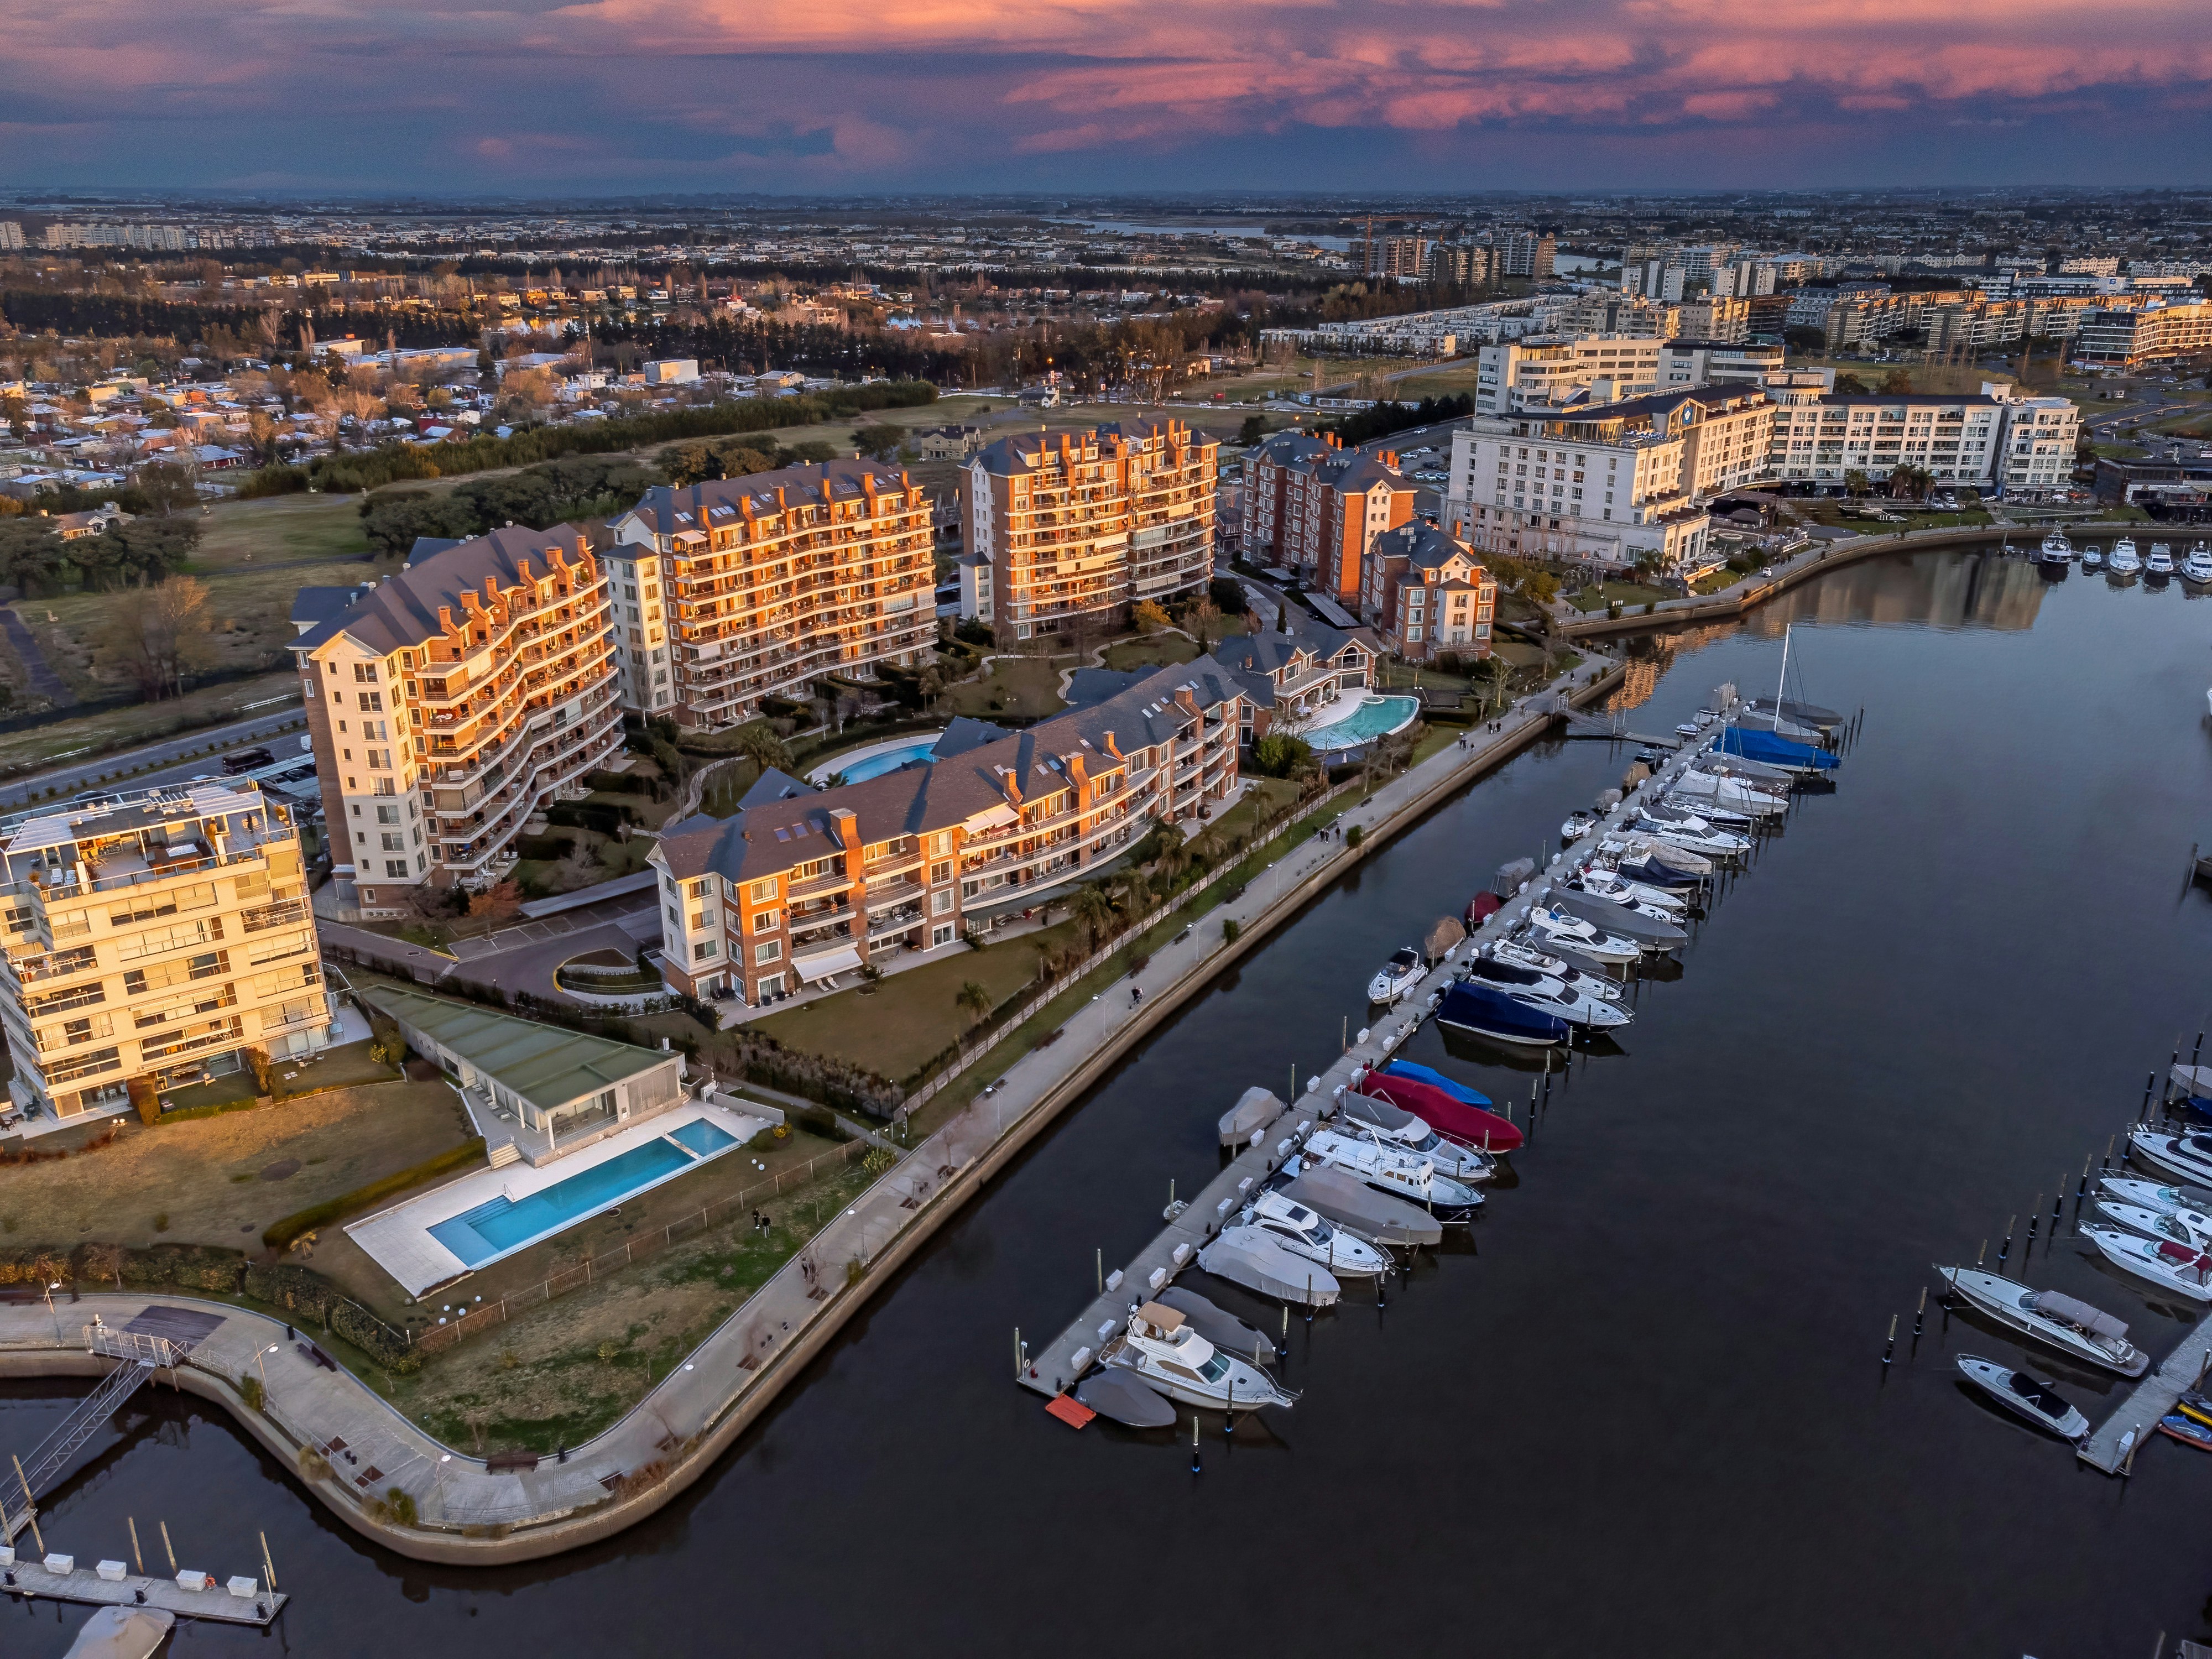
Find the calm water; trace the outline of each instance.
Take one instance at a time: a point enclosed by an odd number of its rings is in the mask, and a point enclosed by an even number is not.
[[[653,1525],[555,1565],[471,1576],[386,1557],[338,1531],[220,1417],[165,1395],[139,1407],[49,1511],[48,1537],[84,1559],[126,1552],[124,1516],[166,1517],[193,1565],[244,1571],[264,1527],[295,1606],[274,1638],[196,1628],[173,1650],[474,1656],[489,1637],[535,1654],[963,1652],[1036,1641],[1102,1653],[1166,1630],[1216,1651],[1256,1642],[1275,1653],[2148,1655],[2156,1632],[2205,1637],[2212,1459],[2160,1439],[2123,1486],[1960,1393],[1951,1354],[2017,1355],[2002,1336],[1941,1320],[1885,1379],[1881,1339],[1941,1261],[1968,1261],[2130,1118],[2147,1072],[2205,1023],[2212,903],[2182,887],[2191,843],[2212,840],[2212,743],[2204,728],[2212,605],[1979,557],[1927,556],[1841,573],[1746,625],[1672,641],[1646,665],[1638,724],[1670,726],[1722,678],[1771,689],[1787,614],[1806,697],[1867,714],[1835,793],[1807,797],[1698,934],[1676,980],[1644,984],[1623,1052],[1578,1064],[1468,1243],[1424,1261],[1385,1310],[1351,1305],[1293,1331],[1289,1381],[1307,1396],[1282,1422],[1225,1447],[1213,1421],[1194,1481],[1187,1443],[1054,1423],[1006,1377],[1011,1331],[1056,1332],[1088,1294],[1095,1247],[1121,1261],[1155,1230],[1171,1177],[1188,1193],[1217,1166],[1211,1124],[1242,1088],[1325,1061],[1373,966],[1616,778],[1626,757],[1587,744],[1532,754],[1430,817],[1163,1031],[930,1247],[722,1468]],[[2160,1355],[2185,1325],[2084,1255],[2069,1231],[2025,1273],[2116,1311]],[[0,1653],[58,1656],[82,1613],[0,1607]],[[1430,1029],[1411,1051],[1497,1094],[1526,1096],[1528,1074],[1448,1054]],[[0,1410],[7,1440],[27,1447],[64,1408],[56,1395],[19,1388]],[[2111,1385],[2037,1355],[2037,1369],[2099,1417]]]

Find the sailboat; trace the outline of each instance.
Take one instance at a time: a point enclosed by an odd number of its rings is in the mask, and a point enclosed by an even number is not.
[[[1723,731],[1717,746],[1723,753],[1738,755],[1803,774],[1832,769],[1839,763],[1838,757],[1814,744],[1796,741],[1773,729],[1771,724],[1747,724],[1741,718]],[[1778,708],[1784,698],[1792,625],[1786,625],[1784,653],[1775,702]]]

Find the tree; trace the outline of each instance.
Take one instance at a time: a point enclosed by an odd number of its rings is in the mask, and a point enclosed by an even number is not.
[[[1889,474],[1887,486],[1892,497],[1905,496],[1916,501],[1924,501],[1934,482],[1933,474],[1926,469],[1910,463],[1899,463]]]
[[[970,981],[963,983],[956,996],[956,1005],[969,1012],[971,1026],[989,1013],[994,1005],[989,991],[979,982]]]
[[[509,919],[520,912],[521,895],[514,881],[502,881],[483,892],[472,895],[469,900],[468,915],[471,920],[482,920],[493,924]]]
[[[796,763],[788,749],[765,724],[756,724],[741,730],[738,738],[738,750],[741,755],[752,760],[763,773],[770,769],[791,770]]]
[[[1311,747],[1298,737],[1272,732],[1255,743],[1253,753],[1253,769],[1264,775],[1279,778],[1292,778],[1310,770],[1313,765]]]
[[[1201,653],[1209,651],[1215,637],[1215,629],[1221,613],[1209,592],[1201,592],[1191,604],[1187,612],[1186,620]]]
[[[1869,395],[1870,389],[1864,381],[1855,374],[1846,373],[1838,374],[1835,380],[1834,389],[1836,392],[1860,395]]]
[[[1861,469],[1848,469],[1844,472],[1844,482],[1846,493],[1853,498],[1863,497],[1870,491],[1870,481],[1867,473]]]
[[[13,583],[27,597],[40,592],[52,592],[58,585],[64,546],[51,520],[24,515],[0,519],[0,580]]]
[[[857,428],[854,434],[854,446],[861,453],[884,461],[896,454],[908,435],[906,428],[887,422],[876,422]]]
[[[1081,887],[1073,896],[1070,906],[1071,917],[1083,927],[1094,951],[1110,928],[1114,914],[1113,902],[1099,885],[1093,884]]]
[[[210,590],[194,577],[179,576],[154,586],[141,576],[104,605],[105,619],[98,640],[112,659],[125,663],[144,697],[153,700],[182,693],[186,672],[204,662],[208,647]]]
[[[1881,382],[1879,390],[1883,395],[1901,396],[1910,395],[1915,390],[1910,374],[1902,368],[1893,368],[1887,373]]]
[[[1246,417],[1241,426],[1236,441],[1238,446],[1248,448],[1261,442],[1267,434],[1267,423],[1264,416],[1255,414]]]
[[[1148,635],[1158,632],[1170,625],[1170,618],[1156,600],[1146,599],[1138,602],[1132,610],[1132,620],[1140,633]]]

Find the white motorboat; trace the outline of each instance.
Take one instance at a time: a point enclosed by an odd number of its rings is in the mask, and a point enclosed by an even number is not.
[[[2008,1279],[1979,1270],[1937,1266],[1938,1275],[1969,1305],[2005,1325],[2073,1356],[2129,1377],[2140,1376],[2148,1369],[2148,1356],[2127,1340],[2127,1324],[2077,1299],[2056,1291],[2039,1291]]]
[[[1627,893],[1618,887],[1604,891],[1593,890],[1587,885],[1589,872],[1583,872],[1569,876],[1562,884],[1564,890],[1618,906],[1623,910],[1653,920],[1675,923],[1683,913]]]
[[[1680,774],[1670,787],[1669,798],[1679,797],[1713,805],[1755,817],[1773,817],[1788,811],[1787,793],[1763,787],[1759,781],[1744,776],[1726,775],[1694,766]]]
[[[1570,845],[1584,838],[1598,827],[1601,820],[1595,813],[1578,810],[1562,823],[1559,833],[1562,842]]]
[[[1427,969],[1420,952],[1416,947],[1408,946],[1399,949],[1371,979],[1367,991],[1370,1004],[1388,1006],[1394,1004],[1417,987]]]
[[[1669,793],[1648,809],[1658,816],[1674,813],[1691,813],[1719,828],[1741,833],[1755,828],[1759,816],[1718,805],[1711,801]]]
[[[2045,538],[2041,545],[2040,556],[2043,562],[2059,564],[2070,563],[2074,553],[2070,543],[2062,532],[2054,530]]]
[[[1975,1356],[1961,1354],[1956,1358],[1959,1370],[1967,1381],[2010,1410],[2069,1441],[2079,1441],[2089,1432],[2090,1424],[2085,1415],[2057,1394],[2051,1386],[2010,1367]]]
[[[1629,864],[1656,864],[1680,876],[1701,878],[1713,874],[1716,866],[1711,859],[1695,850],[1639,830],[1620,836],[1609,836],[1599,842],[1599,853],[1609,859]]]
[[[2179,573],[2185,581],[2200,584],[2212,584],[2212,548],[2200,541],[2193,546],[2179,565]]]
[[[1616,1000],[1583,995],[1560,979],[1516,964],[1479,957],[1468,964],[1468,975],[1522,1003],[1588,1030],[1608,1030],[1631,1023],[1634,1016]]]
[[[2202,1251],[2212,1237],[2212,1231],[2202,1232],[2179,1214],[2162,1213],[2147,1207],[2126,1203],[2100,1194],[2093,1202],[2099,1213],[2121,1227],[2141,1234],[2150,1239],[2173,1243],[2188,1249]],[[2188,1212],[2204,1221],[2201,1212]]]
[[[2085,544],[2081,554],[2081,562],[2084,571],[2097,569],[2103,566],[2105,556],[2103,551],[2094,541]]]
[[[2164,1240],[2153,1240],[2099,1224],[2082,1224],[2076,1230],[2114,1265],[2159,1287],[2197,1303],[2212,1303],[2212,1257],[2196,1249]]]
[[[1583,972],[1522,941],[1501,939],[1488,948],[1488,953],[1493,959],[1537,970],[1561,981],[1580,994],[1607,1001],[1620,1001],[1625,994],[1620,984],[1602,976]]]
[[[1470,1185],[1494,1178],[1498,1160],[1480,1149],[1446,1139],[1419,1116],[1392,1103],[1352,1090],[1339,1098],[1339,1108],[1348,1133],[1368,1137],[1400,1152],[1427,1158],[1440,1172]]]
[[[1172,1400],[1198,1407],[1240,1409],[1291,1405],[1296,1398],[1255,1366],[1217,1350],[1178,1310],[1149,1301],[1130,1314],[1124,1335],[1103,1355],[1105,1363],[1125,1368],[1150,1388]]]
[[[1701,726],[1696,721],[1684,721],[1677,724],[1674,729],[1676,734],[1686,738],[1694,738],[1701,732]]]
[[[2113,544],[2106,564],[2109,573],[2118,574],[2131,574],[2141,571],[2142,564],[2132,538],[2123,537]]]
[[[1718,830],[1707,823],[1701,829],[1685,823],[1652,817],[1649,812],[1640,811],[1636,819],[1627,827],[1632,833],[1647,836],[1672,846],[1692,851],[1708,859],[1737,859],[1747,854],[1752,844],[1749,838]]]
[[[2126,1140],[2130,1155],[2148,1168],[2185,1182],[2212,1188],[2212,1133],[2172,1134],[2145,1126],[2130,1131]]]
[[[1425,1158],[1322,1127],[1310,1135],[1302,1154],[1317,1163],[1344,1170],[1375,1190],[1427,1208],[1439,1222],[1449,1224],[1470,1220],[1485,1200],[1474,1188],[1439,1174],[1432,1162]]]
[[[1528,925],[1541,939],[1565,946],[1600,963],[1632,964],[1640,960],[1643,951],[1634,942],[1617,935],[1603,933],[1591,923],[1553,908],[1532,908],[1528,915]]]
[[[2123,1203],[2136,1206],[2162,1215],[2204,1214],[2209,1229],[2212,1229],[2212,1212],[2205,1212],[2197,1199],[2183,1188],[2127,1177],[2107,1175],[2099,1177],[2099,1188]]]
[[[1340,1277],[1375,1277],[1386,1271],[1389,1260],[1374,1246],[1337,1230],[1316,1212],[1274,1191],[1263,1191],[1243,1213],[1247,1224],[1266,1234],[1289,1253],[1315,1261]]]
[[[2170,546],[2163,543],[2154,543],[2144,562],[2144,574],[2153,575],[2172,575],[2176,567]]]

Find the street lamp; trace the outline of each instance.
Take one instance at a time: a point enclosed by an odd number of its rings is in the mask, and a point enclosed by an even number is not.
[[[62,1334],[58,1321],[58,1316],[53,1303],[53,1292],[62,1287],[58,1281],[45,1285],[45,1294],[54,1326],[57,1347],[62,1346]]]
[[[257,1349],[256,1356],[257,1364],[264,1386],[264,1396],[266,1401],[268,1387],[265,1369],[265,1355],[278,1352],[281,1345],[272,1344],[264,1348]]]

